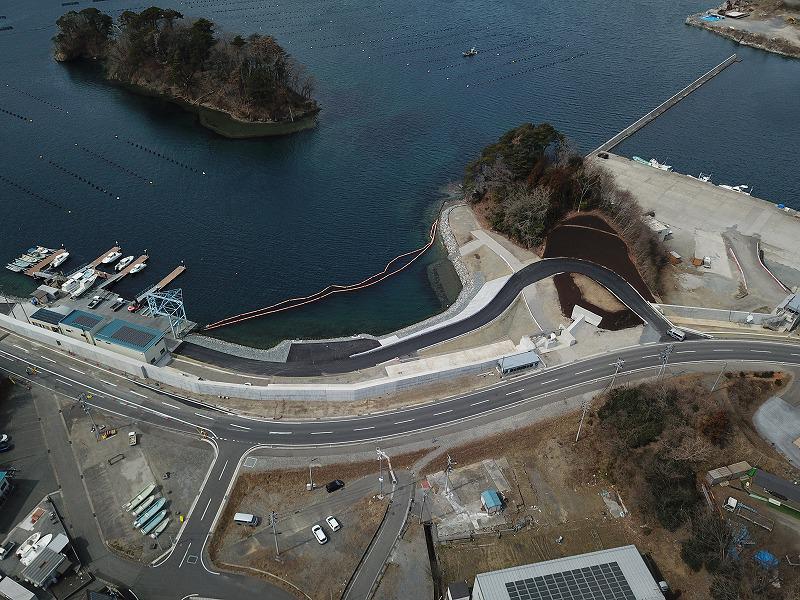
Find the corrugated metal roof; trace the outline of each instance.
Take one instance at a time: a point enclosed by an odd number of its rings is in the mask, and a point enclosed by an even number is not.
[[[502,370],[513,369],[537,364],[541,361],[539,355],[533,350],[529,350],[529,351],[504,357],[500,359],[500,365]]]
[[[50,324],[57,325],[65,318],[65,314],[52,310],[44,308],[40,308],[30,315],[30,318],[36,320]]]
[[[35,594],[9,577],[6,577],[0,581],[0,597],[10,600],[35,600]]]
[[[800,503],[800,486],[782,478],[765,471],[759,469],[753,479],[755,484],[774,494],[779,494],[792,501]]]
[[[76,309],[69,313],[66,317],[62,319],[61,324],[65,326],[70,326],[84,331],[91,330],[99,325],[103,321],[103,317],[97,314],[87,312]]]
[[[800,313],[800,294],[794,294],[785,307],[797,313]]]
[[[41,587],[48,582],[61,564],[67,560],[65,556],[48,548],[44,548],[29,566],[24,569],[21,574],[22,578],[34,585],[34,586]]]
[[[497,491],[493,490],[485,490],[481,495],[484,506],[488,508],[502,507],[502,501]]]
[[[515,585],[519,590],[519,584],[535,585],[538,578],[557,581],[569,578],[569,573],[588,569],[598,573],[598,577],[616,574],[617,581],[626,585],[635,600],[665,600],[657,584],[634,545],[621,547],[516,567],[480,574],[476,577],[473,593],[479,588],[482,600],[508,600],[511,596],[507,584]],[[560,590],[562,600],[571,600],[570,593],[571,587]],[[573,595],[572,598],[583,598],[583,595]],[[605,597],[601,595],[595,597],[599,600]],[[603,583],[600,589],[606,588]]]
[[[95,334],[95,339],[112,343],[136,350],[141,352],[145,352],[151,348],[164,337],[164,333],[158,330],[147,327],[131,322],[115,319],[106,325],[99,331]]]

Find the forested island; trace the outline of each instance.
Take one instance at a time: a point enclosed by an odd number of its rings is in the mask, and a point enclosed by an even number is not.
[[[666,263],[666,252],[643,218],[643,211],[631,194],[616,185],[611,174],[594,161],[587,160],[573,149],[563,135],[547,123],[536,125],[528,123],[506,132],[497,142],[486,147],[479,158],[466,167],[464,186],[467,197],[477,214],[483,217],[493,229],[509,237],[522,246],[537,251],[541,256],[548,234],[568,218],[587,213],[597,215],[607,222],[625,243],[632,261],[649,288],[658,292],[661,286],[661,272]]]
[[[228,137],[255,137],[288,133],[312,127],[320,108],[313,98],[314,80],[272,37],[255,34],[246,37],[226,35],[216,30],[214,23],[204,18],[189,20],[176,10],[151,7],[140,12],[122,11],[115,24],[112,17],[94,8],[68,12],[56,20],[59,30],[54,39],[54,56],[57,61],[96,60],[102,64],[106,78],[144,94],[165,98],[197,113],[202,124]]]

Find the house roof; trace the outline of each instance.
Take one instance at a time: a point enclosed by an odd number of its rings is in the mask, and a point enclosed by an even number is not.
[[[56,572],[63,562],[67,560],[65,556],[49,548],[44,548],[29,566],[22,571],[21,575],[25,580],[38,587],[44,586]]]
[[[57,325],[65,318],[66,314],[45,308],[40,308],[30,315],[30,318],[53,325]]]
[[[765,471],[759,469],[753,478],[753,482],[757,485],[772,493],[774,495],[778,494],[791,501],[800,503],[800,485],[796,485],[792,482]]]
[[[0,598],[4,598],[10,600],[35,600],[35,594],[9,577],[6,577],[0,581]]]
[[[85,331],[89,331],[95,328],[103,321],[103,317],[97,314],[83,311],[76,309],[69,313],[60,323],[65,326],[73,327]]]
[[[458,600],[469,599],[470,595],[468,585],[463,581],[459,581],[448,584],[448,589],[450,596],[453,600]]]
[[[482,491],[481,497],[483,504],[488,508],[502,507],[502,501],[497,491],[493,489]]]
[[[164,333],[158,330],[140,325],[131,322],[115,319],[106,325],[95,334],[95,339],[118,345],[141,352],[145,352],[151,348],[164,337]]]
[[[525,352],[520,353],[504,357],[500,360],[502,370],[503,369],[512,369],[540,363],[540,357],[533,349]]]

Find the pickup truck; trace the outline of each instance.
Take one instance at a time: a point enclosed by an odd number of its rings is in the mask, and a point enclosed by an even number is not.
[[[130,446],[134,446],[137,445],[137,433],[133,431],[132,431],[128,433],[129,443]]]

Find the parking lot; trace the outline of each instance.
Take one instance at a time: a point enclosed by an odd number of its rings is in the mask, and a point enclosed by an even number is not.
[[[49,461],[47,445],[42,433],[38,414],[30,392],[24,386],[7,383],[0,388],[0,433],[9,434],[12,446],[9,451],[0,453],[0,470],[11,469],[13,473],[14,487],[0,510],[0,537],[5,536],[19,519],[32,510],[47,494],[58,490],[58,485]]]

